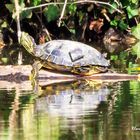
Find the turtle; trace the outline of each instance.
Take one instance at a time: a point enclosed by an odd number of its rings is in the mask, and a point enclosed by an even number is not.
[[[61,39],[49,41],[43,44],[37,45],[34,40],[32,36],[25,32],[22,32],[21,35],[20,42],[23,47],[32,55],[36,58],[36,60],[34,64],[33,64],[34,78],[38,76],[38,71],[43,67],[49,70],[55,71],[56,72],[72,74],[76,75],[85,76],[95,74],[102,72],[106,72],[107,71],[109,66],[109,62],[99,51],[92,47],[83,43],[77,41],[67,40],[61,40]]]

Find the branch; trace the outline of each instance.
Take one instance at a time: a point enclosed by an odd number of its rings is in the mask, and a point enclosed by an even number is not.
[[[20,8],[18,2],[18,0],[15,0],[15,4],[16,14],[17,28],[18,42],[20,43],[21,30],[20,23]]]
[[[67,4],[75,4],[88,3],[92,3],[104,5],[110,6],[112,8],[117,11],[117,12],[122,14],[123,12],[112,5],[108,2],[104,2],[93,0],[78,0],[80,1],[71,2],[67,2]],[[22,11],[34,9],[47,6],[50,5],[62,5],[66,3],[60,2],[55,2],[57,3],[51,2],[50,3],[42,4],[37,6],[31,7],[27,7],[22,9]]]
[[[55,3],[54,2],[50,2],[50,3],[41,4],[37,6],[30,7],[26,7],[21,10],[23,11],[30,10],[38,8],[43,7],[50,5],[63,5],[64,3],[63,2],[59,2]]]
[[[76,2],[72,2],[76,4],[83,3],[92,3],[104,5],[110,6],[112,8],[117,11],[117,12],[122,14],[123,12],[116,8],[108,2],[105,2],[93,0],[87,0],[89,1],[85,0],[80,0]]]
[[[53,40],[52,39],[48,30],[47,31],[47,27],[46,29],[44,24],[42,24],[40,17],[36,14],[37,17],[42,27],[43,28],[44,28],[49,40]]]
[[[64,15],[65,9],[67,4],[67,0],[65,0],[63,8],[61,14],[60,19],[59,17],[58,27],[60,27],[62,20],[62,19]]]

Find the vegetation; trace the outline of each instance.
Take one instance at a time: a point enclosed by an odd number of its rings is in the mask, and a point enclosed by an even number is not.
[[[17,31],[20,30],[17,24],[17,17],[19,12],[20,18],[19,16],[20,22],[21,30],[26,31],[36,39],[37,43],[43,43],[46,41],[53,39],[59,39],[59,38],[76,40],[81,41],[87,43],[91,43],[95,41],[101,41],[104,37],[109,28],[113,28],[118,31],[122,34],[131,34],[135,36],[139,41],[140,37],[140,0],[102,0],[98,1],[92,0],[74,0],[70,1],[66,0],[18,0],[19,8],[18,10],[15,3],[17,0],[9,0],[1,2],[1,10],[4,11],[0,13],[0,30],[3,34],[5,43],[9,45],[14,43],[14,44],[18,42],[17,37]],[[131,54],[137,61],[140,56],[140,42],[137,42],[129,51],[123,52],[123,50],[118,51],[120,55],[116,58],[116,54],[111,54],[110,60],[118,60],[122,55],[122,59],[129,59]],[[127,51],[130,46],[126,48]],[[99,49],[107,51],[102,48]],[[120,53],[125,53],[123,55]]]

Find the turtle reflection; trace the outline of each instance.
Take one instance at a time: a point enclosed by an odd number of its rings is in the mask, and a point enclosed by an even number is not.
[[[91,113],[96,112],[96,109],[100,103],[100,102],[105,101],[107,100],[107,96],[109,93],[109,89],[108,89],[106,84],[98,81],[91,81],[79,80],[81,81],[77,81],[69,82],[65,83],[53,84],[41,87],[41,92],[40,96],[36,99],[36,110],[38,113],[45,112],[58,115],[73,116],[90,114]]]

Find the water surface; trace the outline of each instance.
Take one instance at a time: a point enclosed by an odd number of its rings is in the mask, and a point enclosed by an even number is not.
[[[75,81],[65,83],[53,84],[40,87],[38,93],[34,93],[31,86],[28,82],[27,83],[10,83],[11,88],[4,87],[4,86],[0,88],[0,139],[5,140],[119,140],[138,140],[140,136],[140,81],[128,81],[111,83],[107,83],[99,81]]]

